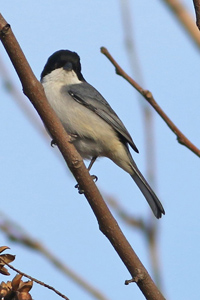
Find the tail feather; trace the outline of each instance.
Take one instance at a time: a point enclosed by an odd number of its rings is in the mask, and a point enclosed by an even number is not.
[[[165,214],[164,208],[158,198],[149,185],[139,170],[134,166],[134,174],[132,175],[131,176],[143,194],[150,206],[154,214],[158,219],[162,217],[162,214]]]

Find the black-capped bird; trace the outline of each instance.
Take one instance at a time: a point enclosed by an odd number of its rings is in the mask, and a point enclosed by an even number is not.
[[[80,58],[77,53],[66,50],[60,50],[50,56],[41,74],[41,82],[44,88],[46,96],[50,104],[62,123],[66,131],[71,137],[72,142],[83,159],[91,159],[89,170],[97,157],[107,157],[128,173],[129,173],[143,194],[150,206],[155,216],[159,219],[165,212],[161,203],[139,170],[130,153],[128,146],[129,144],[134,151],[138,152],[138,150],[125,126],[108,103],[98,91],[85,80],[81,72]]]

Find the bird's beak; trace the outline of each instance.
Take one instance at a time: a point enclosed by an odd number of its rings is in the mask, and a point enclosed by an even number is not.
[[[71,71],[73,68],[72,63],[71,62],[67,62],[63,67],[63,69],[67,71]]]

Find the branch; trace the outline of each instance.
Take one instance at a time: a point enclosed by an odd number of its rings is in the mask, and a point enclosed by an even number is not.
[[[151,186],[155,187],[156,177],[156,164],[155,141],[154,136],[155,134],[153,112],[151,108],[145,100],[144,100],[142,94],[137,94],[141,109],[143,120],[142,119],[144,133],[145,147],[144,149],[145,155],[146,174],[147,180],[151,185]],[[140,62],[140,58],[138,54],[136,42],[134,39],[134,34],[131,11],[131,6],[129,1],[120,0],[121,8],[122,25],[123,25],[124,42],[126,50],[129,60],[129,64],[131,68],[132,72],[132,76],[136,78],[137,82],[138,82],[144,86],[144,78]],[[158,231],[156,230],[157,224],[154,216],[150,213],[150,221],[143,223],[146,225],[145,229],[147,229],[147,238],[151,232],[152,239],[148,239],[148,245],[150,249],[150,257],[152,268],[153,273],[153,277],[158,288],[162,290],[161,279],[161,274],[159,261],[158,248],[157,242],[156,244]],[[131,220],[137,227],[137,220]]]
[[[163,0],[169,7],[171,10],[175,15],[184,28],[198,48],[200,48],[200,38],[199,31],[194,21],[193,17],[192,17],[184,6],[183,3],[178,0]],[[199,2],[199,0],[198,0],[195,2]],[[196,0],[192,0],[194,1]]]
[[[68,135],[46,99],[42,86],[38,81],[34,75],[18,43],[13,34],[9,24],[4,19],[0,14],[0,38],[13,64],[22,84],[24,92],[34,106],[61,152],[66,162],[84,193],[98,221],[100,230],[109,240],[124,263],[131,275],[146,298],[150,300],[163,300],[164,298],[154,283],[146,270],[133,250],[123,234],[116,221],[113,217],[88,172],[84,165],[81,157],[76,150],[70,140]]]
[[[29,120],[32,126],[33,124],[34,128],[37,128],[38,132],[44,136],[47,136],[47,133],[44,127],[39,121],[38,123],[38,119],[34,113],[33,115],[33,111],[32,109],[28,104],[28,103],[23,95],[16,86],[14,82],[10,79],[10,75],[8,70],[6,68],[3,61],[0,56],[0,74],[2,78],[3,84],[4,87],[7,92],[13,96],[12,98],[16,100],[17,104],[20,108],[24,114]]]
[[[200,1],[198,0],[193,0],[195,10],[196,16],[196,24],[199,30],[200,30]]]
[[[108,204],[112,207],[120,218],[129,226],[140,231],[143,235],[147,241],[150,252],[151,260],[154,274],[154,278],[156,281],[157,286],[159,287],[161,286],[160,277],[161,279],[159,268],[159,258],[157,246],[157,227],[154,221],[155,220],[151,218],[148,222],[144,220],[141,218],[136,218],[132,215],[131,215],[126,211],[123,208],[116,200],[110,196],[107,196],[107,200]]]
[[[174,133],[176,136],[179,143],[185,146],[189,149],[195,154],[199,157],[200,157],[200,149],[197,148],[177,127],[170,119],[165,113],[155,100],[151,92],[147,90],[145,90],[135,81],[123,70],[111,55],[105,47],[101,47],[101,53],[103,53],[110,61],[114,66],[116,70],[116,73],[121,76],[131,84],[148,102],[153,107],[168,126]]]
[[[65,295],[61,293],[53,287],[43,282],[38,280],[39,279],[34,278],[31,276],[27,274],[22,272],[14,267],[8,263],[2,258],[0,258],[1,263],[5,264],[6,265],[11,269],[21,275],[40,285],[41,285],[53,291],[58,295],[66,300],[69,300],[69,298],[65,296]]]
[[[0,214],[0,228],[7,236],[7,238],[14,242],[20,243],[22,245],[32,250],[37,251],[42,254],[43,254],[46,259],[50,261],[53,265],[61,271],[77,284],[81,287],[87,292],[95,298],[99,300],[109,300],[104,295],[89,283],[85,280],[82,278],[71,269],[62,262],[59,257],[57,257],[53,254],[41,243],[26,233],[17,223],[12,221],[7,218],[4,217],[3,214]]]

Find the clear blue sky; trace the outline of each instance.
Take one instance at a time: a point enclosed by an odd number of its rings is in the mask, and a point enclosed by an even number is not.
[[[107,240],[100,232],[95,218],[85,198],[79,195],[74,188],[75,182],[57,149],[50,147],[50,137],[41,134],[30,122],[16,102],[5,90],[1,79],[0,137],[1,135],[0,162],[1,167],[0,180],[1,211],[24,227],[26,231],[43,243],[63,260],[69,266],[103,292],[110,299],[145,299],[135,284],[124,286],[124,280],[129,279],[130,275]],[[113,66],[100,52],[100,46],[106,46],[127,73],[132,74],[125,49],[119,1],[77,1],[23,1],[16,0],[11,3],[4,1],[1,5],[1,12],[12,28],[33,70],[38,78],[48,57],[56,50],[67,49],[77,52],[81,58],[83,74],[87,81],[96,87],[116,111],[125,124],[140,151],[139,155],[132,153],[141,171],[145,174],[145,160],[143,122],[141,111],[136,92],[121,78],[115,74]],[[199,220],[200,200],[200,177],[199,158],[177,142],[175,136],[158,115],[154,112],[157,181],[156,190],[166,210],[166,216],[157,222],[159,229],[159,249],[164,295],[169,299],[191,299],[196,300],[200,298],[199,281],[200,224]],[[131,1],[131,12],[133,19],[134,38],[146,88],[152,91],[157,101],[169,116],[195,145],[200,146],[200,129],[199,73],[200,67],[199,52],[162,1]],[[101,158],[94,166],[93,173],[99,177],[97,184],[103,194],[115,196],[129,213],[139,217],[149,218],[150,210],[145,200],[129,176],[110,161]],[[11,247],[11,253],[16,255],[16,260],[13,264],[23,271],[53,286],[72,299],[83,299],[88,300],[93,299],[53,267],[40,255],[7,240],[4,234],[0,232],[0,245],[7,245]],[[139,257],[147,269],[151,274],[151,268],[146,241],[138,232],[129,228],[117,217],[119,224]],[[34,299],[58,299],[57,295],[50,291],[34,284],[32,295]],[[14,82],[21,92],[21,85],[1,44],[0,56],[9,71]],[[42,127],[41,120],[24,96],[24,101]],[[192,1],[184,1],[189,10],[193,14]],[[1,281],[7,279],[3,275]]]

